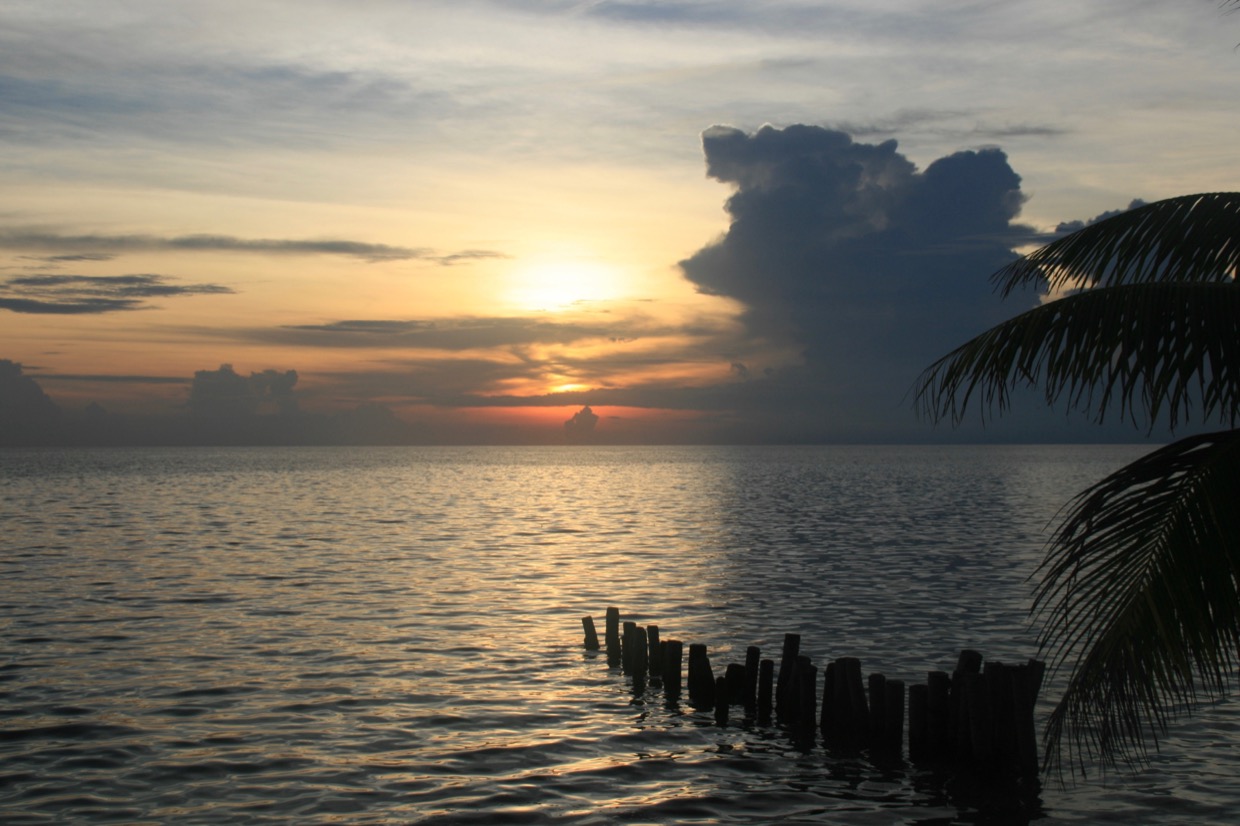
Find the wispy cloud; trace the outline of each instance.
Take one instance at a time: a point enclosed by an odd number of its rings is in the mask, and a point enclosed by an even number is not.
[[[292,325],[279,328],[253,330],[246,334],[248,338],[274,343],[333,348],[385,348],[399,347],[451,351],[479,350],[516,347],[537,344],[570,344],[588,339],[618,341],[630,339],[638,335],[665,334],[682,330],[656,330],[634,319],[599,322],[559,322],[537,317],[495,317],[491,318],[461,318],[431,321],[419,320],[347,320],[318,324]]]
[[[105,234],[70,234],[51,232],[8,230],[0,232],[0,248],[84,251],[80,252],[60,252],[40,259],[48,262],[108,260],[119,253],[149,251],[206,252],[230,252],[275,255],[322,255],[354,257],[369,262],[421,259],[446,266],[468,260],[508,257],[499,251],[472,249],[447,254],[427,247],[408,247],[341,239],[251,239],[228,235],[202,234],[163,236],[144,234],[109,235]]]
[[[178,284],[159,274],[131,274],[115,276],[59,275],[29,275],[10,278],[0,282],[0,308],[22,314],[68,315],[96,314],[147,309],[146,299],[155,298],[234,293],[231,288],[216,284]]]

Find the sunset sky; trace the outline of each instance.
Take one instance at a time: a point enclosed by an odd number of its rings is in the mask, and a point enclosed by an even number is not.
[[[95,403],[116,416],[210,415],[212,390],[233,373],[248,379],[256,413],[339,414],[380,404],[432,441],[554,442],[578,434],[604,441],[917,441],[946,435],[916,418],[907,394],[921,367],[984,328],[1037,302],[1037,295],[995,298],[986,276],[1062,224],[1172,195],[1237,188],[1240,19],[1209,0],[1044,0],[1040,3],[753,0],[262,0],[0,0],[0,359],[17,363],[69,417]],[[1037,412],[988,430],[1002,438],[1068,438],[1086,425]]]

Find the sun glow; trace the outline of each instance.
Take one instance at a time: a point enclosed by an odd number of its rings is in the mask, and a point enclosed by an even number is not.
[[[618,268],[598,261],[584,258],[539,258],[519,266],[509,276],[509,286],[503,297],[512,304],[526,311],[563,312],[583,303],[620,298],[624,293],[624,280]]]

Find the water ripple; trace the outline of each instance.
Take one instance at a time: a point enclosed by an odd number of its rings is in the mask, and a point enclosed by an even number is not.
[[[919,824],[1129,821],[1156,824],[1240,821],[1239,716],[1225,706],[1205,709],[1169,736],[1163,754],[1143,772],[1067,788],[988,788],[968,778],[796,744],[783,731],[740,720],[720,729],[710,716],[665,701],[654,686],[638,692],[599,655],[581,650],[580,617],[618,604],[632,620],[660,624],[663,637],[708,643],[717,670],[755,644],[773,657],[785,632],[797,632],[816,661],[852,654],[890,677],[918,681],[929,668],[950,668],[960,647],[974,647],[997,660],[1031,655],[1027,578],[1040,556],[1045,529],[1066,496],[1137,453],[1131,448],[701,448],[538,450],[537,449],[5,451],[0,469],[5,584],[0,603],[0,818],[9,823],[552,823],[561,824],[780,823]]]

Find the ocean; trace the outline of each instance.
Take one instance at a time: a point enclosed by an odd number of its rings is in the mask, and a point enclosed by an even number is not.
[[[737,717],[721,728],[710,713],[666,702],[656,686],[640,691],[601,654],[584,649],[581,616],[601,624],[608,605],[670,637],[707,644],[717,673],[753,644],[777,660],[784,633],[798,633],[814,662],[856,655],[864,668],[912,683],[952,666],[963,647],[1009,663],[1038,654],[1028,615],[1033,574],[1056,515],[1072,494],[1148,449],[1134,446],[580,447],[50,449],[0,450],[0,821],[6,824],[550,824],[821,823],[862,824],[1240,822],[1240,711],[1230,702],[1202,709],[1173,728],[1148,766],[1010,789],[959,772],[797,743],[784,730]],[[1062,677],[1052,677],[1042,693],[1040,722]]]

